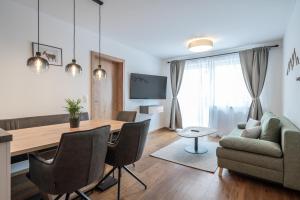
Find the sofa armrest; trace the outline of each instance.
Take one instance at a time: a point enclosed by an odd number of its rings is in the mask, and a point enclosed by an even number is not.
[[[238,129],[245,129],[246,127],[246,123],[238,123],[237,126]]]
[[[242,151],[258,154],[274,157],[282,157],[282,151],[280,145],[276,143],[268,141],[256,139],[240,137],[228,136],[224,136],[219,142],[220,146],[230,149]]]
[[[300,167],[300,134],[299,132],[287,130],[284,135],[282,139],[283,139],[283,144],[284,164],[284,184],[285,186],[293,189],[300,190],[300,175],[299,171]]]

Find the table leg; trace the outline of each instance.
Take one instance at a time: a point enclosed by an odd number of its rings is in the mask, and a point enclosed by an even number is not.
[[[194,140],[194,145],[192,146],[187,146],[185,149],[186,152],[194,154],[203,154],[208,152],[208,149],[206,147],[199,145],[198,138],[199,137],[195,137]]]
[[[195,140],[194,144],[194,148],[195,152],[198,152],[198,137],[196,137]]]

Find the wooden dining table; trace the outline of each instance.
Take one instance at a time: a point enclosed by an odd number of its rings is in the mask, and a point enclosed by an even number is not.
[[[86,121],[80,121],[80,128],[70,128],[69,123],[60,124],[52,125],[37,127],[21,129],[8,131],[7,132],[12,135],[13,138],[11,142],[11,146],[10,150],[11,156],[15,156],[36,151],[46,149],[51,147],[58,146],[61,136],[64,133],[74,132],[79,131],[88,130],[103,126],[110,125],[111,127],[111,132],[114,132],[120,130],[122,126],[125,122],[113,120],[90,120]]]

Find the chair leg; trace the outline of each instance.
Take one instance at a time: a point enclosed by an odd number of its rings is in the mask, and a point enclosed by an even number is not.
[[[118,191],[117,200],[120,200],[120,194],[121,180],[121,172],[122,168],[120,167],[118,167]]]
[[[70,194],[68,193],[67,192],[65,199],[65,200],[69,200],[69,198]]]
[[[78,190],[79,191],[75,191],[76,194],[80,197],[85,200],[91,200],[87,195],[82,192]]]
[[[58,200],[64,195],[62,194],[61,194],[57,196],[54,200]]]
[[[147,189],[147,185],[140,180],[137,176],[126,167],[124,166],[123,168],[132,176],[139,182],[144,186],[145,190]]]
[[[108,172],[99,182],[95,187],[98,187],[106,178],[110,176],[110,174],[114,172],[117,167],[113,167],[113,169]]]
[[[219,177],[222,177],[223,169],[224,168],[219,167],[219,174],[218,172]]]
[[[135,168],[135,163],[132,164],[133,168]]]

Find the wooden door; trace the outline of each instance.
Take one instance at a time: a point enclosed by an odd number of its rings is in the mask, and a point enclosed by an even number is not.
[[[98,64],[98,54],[92,51],[91,62],[91,115],[92,119],[116,119],[117,113],[123,110],[123,82],[124,62],[123,60],[109,56],[101,54],[101,62],[102,68],[106,70],[107,78],[99,81],[93,78],[92,72]]]

